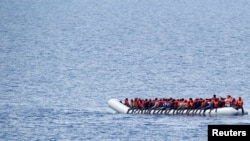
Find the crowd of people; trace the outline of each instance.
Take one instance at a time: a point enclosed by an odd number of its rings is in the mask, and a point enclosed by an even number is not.
[[[210,109],[224,107],[233,107],[238,110],[238,109],[242,109],[243,114],[244,113],[243,104],[243,100],[241,97],[235,98],[228,94],[226,98],[220,97],[216,97],[216,95],[213,95],[212,98],[205,98],[207,99],[201,98],[197,98],[193,99],[191,98],[187,99],[181,98],[182,99],[166,98],[144,99],[139,98],[135,98],[130,100],[126,97],[124,101],[120,101],[131,109],[157,109],[165,110],[166,109],[174,109],[178,110],[185,109],[204,109],[204,113],[207,109]]]

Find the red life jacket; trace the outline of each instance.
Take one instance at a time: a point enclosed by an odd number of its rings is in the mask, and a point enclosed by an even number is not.
[[[216,100],[214,102],[214,108],[217,108],[219,106],[219,102],[220,101]]]
[[[125,100],[125,105],[129,107],[131,107],[128,101],[129,100]]]

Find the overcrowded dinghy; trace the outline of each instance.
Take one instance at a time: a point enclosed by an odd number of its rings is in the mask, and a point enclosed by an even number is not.
[[[151,109],[145,109],[131,108],[127,106],[121,101],[117,99],[113,98],[108,101],[108,103],[109,107],[118,113],[129,114],[148,114],[175,115],[192,115],[209,116],[224,115],[228,116],[241,115],[246,115],[249,113],[245,111],[243,111],[243,108],[239,109],[237,109],[233,107],[223,107],[208,109],[207,110],[201,109],[168,109],[170,108],[163,109],[165,108],[160,109],[158,108],[154,109],[150,108]]]

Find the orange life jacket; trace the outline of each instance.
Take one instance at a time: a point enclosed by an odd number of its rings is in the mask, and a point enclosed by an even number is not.
[[[225,104],[226,106],[230,106],[232,99],[232,97],[229,97],[225,99]]]
[[[203,106],[204,106],[209,102],[207,100],[203,100],[201,104]]]
[[[178,107],[181,106],[182,102],[183,101],[179,100],[178,99],[177,104]]]
[[[238,107],[242,107],[243,105],[243,100],[237,100],[236,102],[238,103],[236,104]]]
[[[135,100],[131,100],[131,107],[136,108],[137,108],[137,104]]]
[[[188,105],[189,103],[189,107],[193,107],[194,103],[193,100],[189,100]]]
[[[189,107],[189,103],[186,101],[184,101],[184,107],[187,108]]]

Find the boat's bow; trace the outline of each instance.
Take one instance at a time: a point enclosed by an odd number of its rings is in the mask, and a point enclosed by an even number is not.
[[[123,113],[126,114],[129,109],[129,107],[127,107],[127,106],[123,104],[117,99],[112,98],[112,100],[111,98],[108,102],[109,107],[115,111],[119,113]]]

